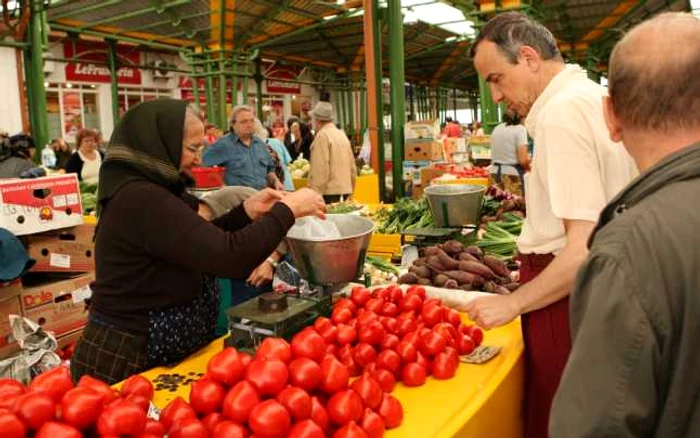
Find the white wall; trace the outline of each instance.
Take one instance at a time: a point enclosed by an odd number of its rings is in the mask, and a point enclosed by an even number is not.
[[[22,125],[20,97],[20,91],[18,85],[16,57],[14,48],[10,48],[0,47],[0,130],[6,130],[10,135],[18,133],[22,130]]]

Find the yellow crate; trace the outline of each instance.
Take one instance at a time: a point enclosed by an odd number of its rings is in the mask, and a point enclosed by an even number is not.
[[[374,233],[371,237],[368,252],[386,253],[393,254],[400,254],[401,250],[401,234],[380,234]]]
[[[380,202],[379,195],[379,182],[378,175],[374,174],[372,175],[362,175],[357,177],[355,190],[353,196],[353,200],[356,202],[366,204],[377,204]],[[296,190],[308,186],[308,178],[303,178],[301,179],[293,179],[293,184]]]
[[[488,178],[476,177],[478,178],[459,178],[447,180],[435,180],[431,183],[434,185],[441,184],[453,184],[480,185],[489,188],[489,182]]]

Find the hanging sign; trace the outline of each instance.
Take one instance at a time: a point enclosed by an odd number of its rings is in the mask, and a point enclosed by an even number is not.
[[[267,78],[265,82],[267,93],[284,94],[301,94],[301,84],[288,81],[297,79],[295,72],[285,69],[277,69],[266,74]]]
[[[65,68],[66,80],[71,81],[81,81],[97,83],[109,83],[111,79],[109,67],[105,64],[108,60],[107,45],[100,43],[86,43],[82,41],[64,41],[64,55],[68,58],[77,58],[77,60],[66,64]],[[117,71],[117,83],[122,84],[141,85],[141,70],[134,66],[140,63],[140,53],[134,49],[117,46],[117,62],[119,67]]]

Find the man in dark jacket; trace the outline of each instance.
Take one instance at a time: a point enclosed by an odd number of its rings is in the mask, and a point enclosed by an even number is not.
[[[549,432],[551,437],[700,437],[700,249],[700,81],[696,78],[700,67],[700,20],[689,14],[674,13],[661,15],[636,27],[615,47],[610,61],[609,84],[610,97],[605,99],[605,116],[612,139],[621,140],[643,174],[627,187],[604,209],[590,242],[590,255],[579,273],[576,288],[571,297],[571,325],[573,348],[552,407]],[[653,63],[648,62],[650,53],[656,54]]]

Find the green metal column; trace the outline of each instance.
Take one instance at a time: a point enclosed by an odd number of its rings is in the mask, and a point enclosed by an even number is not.
[[[111,39],[106,41],[108,50],[108,59],[110,74],[110,88],[112,113],[114,126],[116,126],[119,120],[119,105],[118,82],[117,70],[118,70],[116,47],[116,41]]]
[[[207,121],[212,124],[218,125],[216,118],[217,113],[214,110],[214,103],[213,80],[211,66],[211,55],[204,55],[207,57],[207,61],[205,65],[205,69],[206,75],[205,79],[206,99],[206,107]]]
[[[248,105],[249,103],[248,97],[249,83],[249,79],[247,75],[248,71],[248,64],[245,64],[244,67],[243,71],[245,75],[243,78],[242,87],[242,105]]]
[[[386,161],[385,152],[384,110],[383,95],[382,42],[381,21],[379,15],[379,0],[371,0],[374,12],[372,25],[373,41],[375,86],[376,108],[372,109],[377,112],[378,119],[377,130],[379,140],[378,151],[379,168],[378,171],[380,199],[386,202],[387,198],[385,173],[386,173],[385,165]]]
[[[348,88],[347,96],[348,102],[348,110],[347,114],[348,114],[349,131],[348,133],[353,139],[355,134],[356,128],[355,130],[355,125],[354,110],[355,112],[354,103],[354,96],[355,92],[354,90],[353,83],[349,81]]]
[[[25,55],[25,61],[29,61],[25,68],[25,76],[27,84],[28,98],[32,135],[35,139],[36,147],[35,159],[40,160],[42,150],[49,140],[48,135],[48,123],[46,101],[46,91],[44,85],[44,67],[42,50],[45,45],[43,32],[44,26],[41,13],[41,2],[33,0],[30,6],[31,14],[28,29],[29,48]]]
[[[231,84],[232,88],[231,93],[231,98],[232,108],[238,105],[238,92],[237,88],[238,84],[237,73],[238,67],[238,63],[234,61],[232,68],[233,72],[231,76]]]
[[[259,57],[255,61],[255,77],[254,77],[256,84],[256,112],[258,117],[262,122],[263,118],[263,100],[262,85],[263,77],[261,69],[261,61]]]
[[[367,128],[367,109],[366,100],[367,100],[366,96],[367,92],[366,87],[363,80],[360,84],[360,125],[361,135],[364,140],[364,135]]]
[[[411,83],[408,87],[409,107],[409,114],[410,120],[414,121],[416,120],[415,116],[414,103],[414,87]]]
[[[192,78],[193,89],[193,95],[194,103],[195,107],[199,110],[201,110],[201,100],[199,91],[199,82],[198,78]]]
[[[346,99],[346,95],[345,91],[342,87],[337,90],[337,95],[339,99],[337,107],[338,121],[337,121],[341,126],[343,130],[347,129]]]
[[[389,66],[390,74],[390,90],[392,115],[391,119],[392,123],[392,176],[394,193],[397,200],[404,196],[403,171],[405,108],[405,78],[403,26],[403,18],[400,0],[388,0],[390,62]]]
[[[483,78],[479,75],[479,86],[481,110],[482,123],[485,134],[490,134],[499,123],[498,114],[498,107],[492,99],[488,86]]]
[[[218,123],[219,129],[225,130],[227,129],[226,100],[227,91],[226,88],[226,75],[224,74],[225,68],[225,62],[223,59],[223,53],[220,53],[221,59],[219,62],[219,67],[218,84],[219,88],[218,103]]]

